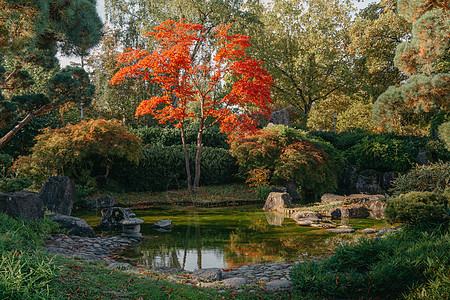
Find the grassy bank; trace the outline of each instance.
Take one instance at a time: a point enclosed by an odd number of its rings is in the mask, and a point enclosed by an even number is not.
[[[144,208],[156,205],[185,205],[208,206],[216,206],[237,205],[257,203],[263,201],[258,196],[258,189],[241,184],[231,184],[229,185],[207,186],[199,187],[197,194],[194,196],[190,194],[187,188],[172,190],[161,192],[122,193],[112,192],[105,192],[99,191],[89,198],[107,194],[114,198],[123,206]],[[82,205],[83,200],[80,201]]]

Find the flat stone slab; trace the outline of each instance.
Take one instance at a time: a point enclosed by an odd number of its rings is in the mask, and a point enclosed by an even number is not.
[[[130,219],[125,219],[120,222],[123,225],[139,225],[144,223],[145,222],[141,219],[137,218],[128,218]]]
[[[280,280],[274,280],[266,283],[266,289],[269,290],[273,291],[280,290],[286,290],[292,288],[293,285],[291,281],[282,279]]]
[[[219,268],[207,268],[203,269],[195,270],[192,274],[193,277],[198,277],[196,278],[204,279],[212,281],[218,281],[222,280],[222,270]]]
[[[367,228],[362,230],[361,229],[361,233],[366,234],[370,234],[377,233],[378,231],[374,229],[370,228]]]
[[[344,233],[351,233],[355,232],[355,229],[351,228],[332,228],[330,229],[325,229],[328,231],[339,234]]]
[[[224,279],[222,282],[222,284],[228,287],[235,288],[237,288],[248,284],[249,282],[246,278],[238,277],[233,277],[235,278]]]

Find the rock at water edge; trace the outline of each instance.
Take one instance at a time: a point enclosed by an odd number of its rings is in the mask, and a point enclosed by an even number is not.
[[[213,281],[218,281],[222,280],[222,270],[218,268],[207,268],[203,269],[195,270],[192,274],[193,277],[196,277],[202,279]]]
[[[75,217],[58,214],[53,214],[55,215],[50,215],[51,220],[58,223],[62,227],[68,230],[70,235],[75,235],[85,237],[95,237],[95,234],[92,228],[83,220]]]
[[[265,210],[271,211],[275,211],[278,209],[287,207],[291,205],[291,200],[289,194],[287,193],[271,192],[268,197],[263,208]]]
[[[0,212],[16,218],[21,218],[29,220],[38,219],[43,219],[44,217],[45,206],[41,199],[33,193],[28,191],[13,192],[15,193],[0,194]]]
[[[44,184],[38,196],[43,202],[46,208],[53,213],[58,214],[66,215],[70,215],[74,203],[76,199],[76,191],[75,184],[69,177],[63,176],[54,176],[48,178]]]

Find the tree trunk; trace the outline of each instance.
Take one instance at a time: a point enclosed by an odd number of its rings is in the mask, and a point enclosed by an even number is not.
[[[181,135],[184,153],[185,158],[185,162],[187,177],[187,182],[189,193],[192,194],[194,193],[192,187],[192,179],[190,171],[190,166],[187,148],[186,139],[184,128],[184,124],[182,124],[181,129]]]
[[[42,107],[35,111],[30,112],[27,116],[12,129],[4,136],[0,139],[0,148],[1,148],[18,132],[34,117],[48,112],[52,110],[57,107],[57,103],[51,103],[49,104],[43,105]]]
[[[200,168],[201,166],[202,143],[202,136],[204,128],[204,121],[202,118],[201,122],[197,137],[197,148],[195,162],[195,173],[193,189],[193,193],[196,194],[197,190],[198,190],[201,172]]]

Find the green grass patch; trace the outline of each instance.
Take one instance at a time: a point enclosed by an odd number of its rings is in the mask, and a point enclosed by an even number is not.
[[[324,260],[297,265],[292,271],[291,275],[294,285],[295,293],[299,298],[321,298],[369,299],[375,297],[385,299],[396,299],[400,298],[413,299],[445,299],[449,297],[450,260],[448,253],[450,246],[450,238],[449,227],[422,231],[417,229],[407,228],[399,232],[392,233],[383,238],[361,240],[357,243],[344,245],[336,249],[334,255]]]
[[[193,204],[204,205],[212,204],[221,205],[259,202],[257,189],[246,185],[236,184],[229,185],[209,186],[199,187],[196,195],[192,196],[186,188],[161,192],[122,193],[107,193],[124,206],[142,206],[142,207],[154,205],[178,205],[182,204],[186,205]]]
[[[189,278],[186,276],[186,282],[180,283],[167,280],[166,276],[146,270],[112,270],[106,267],[105,263],[90,263],[81,261],[65,259],[63,264],[63,268],[59,276],[58,280],[53,281],[52,290],[56,291],[55,297],[59,298],[80,299],[244,299],[291,299],[291,292],[284,292],[274,293],[253,287],[253,292],[250,291],[250,287],[244,288],[242,293],[237,293],[229,289],[219,294],[219,289],[211,288],[202,288],[188,284]]]

